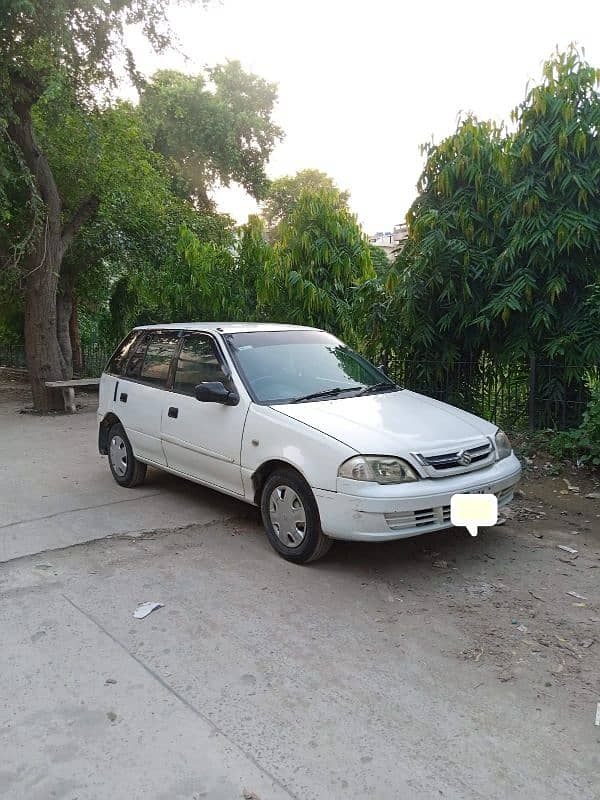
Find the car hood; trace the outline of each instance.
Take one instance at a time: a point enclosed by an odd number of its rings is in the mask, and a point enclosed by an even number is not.
[[[362,454],[380,454],[401,456],[410,452],[430,451],[479,441],[485,436],[495,435],[496,426],[463,410],[408,390],[389,393],[292,404],[276,405],[273,409],[337,439]]]

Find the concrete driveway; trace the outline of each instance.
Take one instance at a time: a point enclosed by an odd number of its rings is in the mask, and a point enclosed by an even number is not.
[[[23,404],[8,400],[0,403],[0,485],[0,561],[85,542],[116,534],[139,533],[159,529],[171,530],[193,524],[201,524],[248,512],[249,506],[215,492],[151,469],[145,484],[134,489],[120,488],[112,478],[107,460],[98,453],[94,395],[90,395],[84,409],[73,415],[38,416],[18,413]]]
[[[545,530],[541,541],[530,534],[539,528],[511,524],[473,539],[460,530],[383,545],[337,545],[321,563],[297,568],[280,559],[269,547],[252,509],[178,480],[153,475],[146,487],[128,492],[113,484],[105,462],[95,454],[95,419],[90,410],[71,417],[40,418],[18,415],[6,406],[0,417],[2,538],[6,561],[0,570],[0,796],[9,800],[200,800],[290,800],[399,800],[504,800],[512,798],[592,800],[599,797],[600,729],[593,724],[600,691],[598,563],[600,556],[597,522],[577,533],[578,559],[569,566],[557,560],[556,540],[574,542],[568,532]],[[144,620],[132,618],[137,604],[152,599],[165,605]],[[566,587],[577,590],[586,600],[566,596]]]

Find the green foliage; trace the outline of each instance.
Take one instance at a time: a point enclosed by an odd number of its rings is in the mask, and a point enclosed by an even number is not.
[[[182,226],[179,231],[177,244],[171,256],[157,269],[128,274],[117,283],[111,299],[111,315],[115,332],[124,317],[129,325],[167,321],[206,320],[251,320],[257,318],[257,283],[265,262],[271,257],[271,249],[264,239],[263,223],[257,217],[251,217],[246,225],[239,230],[235,242],[204,241],[188,227]]]
[[[283,176],[271,182],[266,198],[262,206],[262,215],[265,221],[270,238],[276,238],[278,225],[285,219],[289,218],[295,209],[302,193],[306,191],[314,193],[323,190],[335,193],[337,207],[346,210],[350,192],[339,190],[330,176],[316,169],[304,169],[293,175]]]
[[[600,466],[600,386],[596,386],[593,390],[580,427],[571,430],[559,432],[550,442],[549,449],[552,454],[560,458],[568,457],[580,459],[584,463]]]
[[[279,237],[273,248],[273,256],[263,273],[259,293],[260,304],[271,319],[320,327],[341,335],[351,342],[356,340],[357,327],[355,298],[357,290],[375,277],[368,243],[355,218],[339,201],[339,193],[331,189],[315,192],[303,191],[291,214],[280,224]]]
[[[175,190],[204,208],[211,206],[207,193],[217,181],[226,186],[234,180],[256,197],[262,197],[267,185],[264,168],[276,141],[282,137],[282,131],[271,119],[276,96],[276,87],[255,75],[244,72],[239,62],[232,61],[205,71],[206,75],[191,76],[172,71],[159,71],[142,88],[139,109],[145,126],[151,136],[153,148],[171,161]]]
[[[273,258],[273,247],[267,242],[264,222],[257,216],[251,214],[246,225],[241,226],[239,230],[236,252],[236,272],[233,278],[237,297],[231,303],[231,318],[238,320],[261,320],[261,311],[258,306],[258,288],[265,270]]]
[[[118,103],[100,110],[88,110],[69,101],[69,95],[56,94],[52,100],[43,98],[35,108],[38,133],[60,188],[67,217],[89,194],[102,197],[97,213],[82,230],[64,258],[64,275],[74,275],[75,291],[83,318],[97,317],[98,326],[86,325],[88,335],[118,339],[139,311],[136,275],[147,273],[147,280],[172,258],[177,248],[182,224],[202,240],[226,247],[233,245],[232,221],[227,217],[209,212],[199,213],[190,202],[173,193],[171,174],[166,157],[152,149],[150,139],[136,107],[128,103]]]
[[[12,104],[22,100],[30,102],[39,98],[58,76],[68,85],[79,100],[93,105],[97,96],[93,89],[113,87],[124,61],[132,67],[132,58],[124,43],[124,30],[126,25],[139,25],[147,39],[158,52],[170,44],[170,36],[166,21],[169,0],[0,0],[0,117],[3,110],[8,113]]]
[[[137,276],[137,288],[145,308],[145,317],[154,321],[183,321],[193,319],[226,319],[229,315],[233,273],[235,264],[232,252],[212,242],[201,241],[187,227],[181,227],[176,252],[160,269],[151,273],[143,273]]]
[[[385,281],[390,271],[391,263],[387,253],[384,248],[376,245],[370,244],[369,247],[372,263],[376,274],[381,280]]]
[[[426,147],[427,160],[418,187],[420,192],[408,215],[409,235],[405,248],[396,259],[388,281],[391,320],[396,320],[413,358],[438,363],[430,368],[431,378],[460,361],[476,362],[480,366],[461,387],[459,397],[474,393],[485,375],[486,358],[530,372],[538,400],[535,413],[558,403],[568,403],[585,391],[584,368],[600,361],[600,289],[600,138],[599,72],[586,63],[577,49],[572,46],[565,54],[557,53],[545,64],[543,82],[531,88],[514,113],[515,130],[511,132],[469,117],[459,123],[456,133],[436,145]],[[394,350],[394,342],[385,342],[388,350]]]
[[[600,340],[597,327],[586,312],[590,284],[598,281],[600,260],[600,141],[600,95],[598,89],[600,73],[585,62],[573,46],[565,53],[558,53],[544,66],[544,82],[532,88],[514,113],[517,129],[510,142],[510,185],[503,217],[507,230],[505,245],[490,274],[493,290],[478,319],[482,326],[487,327],[500,320],[504,323],[504,349],[512,356],[536,353],[551,361],[558,358],[571,362],[593,364],[600,358]]]
[[[488,299],[490,271],[504,244],[506,232],[501,216],[506,204],[506,142],[502,130],[490,123],[481,123],[470,116],[459,123],[456,133],[436,145],[426,146],[427,160],[418,185],[419,195],[408,213],[409,236],[405,246],[394,262],[387,284],[393,292],[391,313],[396,316],[416,356],[447,363],[457,360],[475,360],[484,348],[495,349],[490,338],[473,324],[481,307]]]

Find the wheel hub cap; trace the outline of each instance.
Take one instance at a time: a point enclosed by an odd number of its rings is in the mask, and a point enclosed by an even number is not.
[[[299,497],[294,490],[287,486],[283,485],[277,487],[272,491],[269,501],[269,515],[272,526],[277,536],[284,545],[291,548],[299,546],[304,539],[306,532],[306,516],[304,507]]]
[[[117,435],[112,437],[110,444],[109,453],[110,460],[116,474],[120,477],[122,477],[126,474],[128,461],[127,456],[127,450],[123,438]]]

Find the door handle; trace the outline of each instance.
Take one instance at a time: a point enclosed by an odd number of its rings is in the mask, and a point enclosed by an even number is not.
[[[168,416],[172,418],[177,418],[178,416],[178,408],[174,407],[169,407],[168,412]]]
[[[128,398],[128,394],[123,392],[120,394],[120,398],[119,398],[121,402],[126,403]]]

